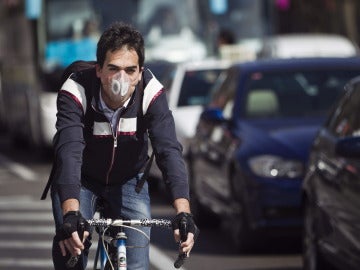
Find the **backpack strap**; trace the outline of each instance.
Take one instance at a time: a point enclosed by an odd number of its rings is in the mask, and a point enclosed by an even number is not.
[[[48,180],[41,196],[40,200],[45,200],[47,196],[49,190],[51,186],[53,177],[54,177],[55,171],[56,165],[55,167],[55,162],[54,162],[49,176]]]
[[[143,186],[149,175],[150,170],[153,162],[154,156],[154,151],[152,151],[150,158],[147,163],[143,174],[139,180],[136,185],[135,190],[139,194]]]
[[[142,79],[141,87],[142,106],[141,114],[143,117],[146,113],[148,108],[149,107],[155,92],[153,91],[157,91],[157,88],[161,87],[162,89],[162,86],[159,81],[157,81],[149,69],[143,72],[150,72],[152,77],[153,77],[150,81],[147,86],[145,86],[145,80],[146,79]],[[139,194],[145,182],[148,178],[155,154],[153,150],[149,159],[146,165],[142,176],[137,183],[135,190]],[[145,91],[145,87],[148,87],[147,89],[146,93]],[[147,74],[143,74],[143,77],[144,78],[144,76]]]

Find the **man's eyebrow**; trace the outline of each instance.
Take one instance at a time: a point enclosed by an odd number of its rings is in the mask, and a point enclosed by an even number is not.
[[[118,66],[113,64],[108,64],[107,66],[111,68],[121,69],[122,68]],[[136,69],[137,67],[137,65],[133,65],[135,66],[128,66],[122,69]]]

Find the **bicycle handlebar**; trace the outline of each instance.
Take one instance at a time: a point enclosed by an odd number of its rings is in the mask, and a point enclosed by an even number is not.
[[[170,228],[172,227],[171,222],[170,220],[162,219],[139,219],[135,220],[119,219],[89,219],[88,222],[90,226],[97,227],[118,226],[129,226],[150,227],[157,227]]]
[[[126,219],[91,219],[87,220],[90,226],[97,227],[120,226],[156,227],[172,228],[172,224],[170,220],[164,219],[138,219],[134,220]],[[184,217],[180,222],[179,226],[180,234],[181,241],[187,241],[187,223]],[[187,253],[179,253],[178,257],[174,263],[174,268],[180,268],[184,263],[187,257]]]

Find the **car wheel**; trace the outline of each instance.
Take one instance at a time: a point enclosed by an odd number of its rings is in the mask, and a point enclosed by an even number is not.
[[[5,114],[5,109],[3,93],[2,84],[2,79],[1,68],[0,71],[0,132],[2,132],[6,131],[7,125]]]
[[[31,93],[27,92],[28,98],[27,96],[29,114],[28,117],[28,121],[29,127],[28,125],[29,139],[29,143],[30,147],[42,149],[44,145],[43,143],[42,134],[40,111],[40,105],[39,96],[35,99],[30,97]]]
[[[252,251],[256,248],[257,242],[255,231],[250,229],[249,222],[247,215],[247,210],[244,203],[242,194],[243,190],[242,183],[240,179],[243,179],[241,174],[238,170],[237,173],[232,174],[230,178],[230,183],[234,205],[231,207],[237,209],[232,217],[228,219],[229,225],[227,226],[236,248],[240,253],[246,253]]]
[[[197,225],[203,228],[205,227],[208,228],[215,227],[220,224],[219,223],[219,218],[212,212],[204,206],[202,204],[198,198],[199,191],[196,188],[196,175],[193,170],[192,165],[192,160],[193,159],[189,158],[186,161],[189,174],[190,197],[191,203],[191,212]]]
[[[218,226],[220,222],[219,221],[219,217],[201,204],[194,193],[190,192],[191,206],[191,213],[193,214],[196,224],[202,228],[212,228]]]
[[[249,227],[248,220],[246,216],[244,207],[241,207],[241,211],[240,215],[236,215],[230,218],[226,221],[227,225],[225,225],[226,230],[229,230],[231,238],[234,244],[237,251],[241,253],[245,253],[253,251],[256,245],[256,238],[254,233]]]
[[[302,239],[303,245],[303,270],[330,270],[334,268],[329,265],[323,258],[319,250],[317,243],[317,239],[315,226],[316,222],[315,215],[316,215],[315,210],[312,204],[307,200],[306,200],[304,204],[304,224],[303,241]]]
[[[191,206],[191,212],[193,215],[195,220],[198,225],[203,225],[203,223],[206,223],[206,215],[204,215],[204,210],[203,212],[202,207],[196,196],[194,191],[192,191],[190,192]]]
[[[9,128],[10,132],[12,141],[14,146],[18,148],[29,149],[34,148],[35,144],[34,141],[34,130],[40,129],[38,125],[39,122],[38,113],[32,109],[35,106],[31,106],[31,102],[30,93],[28,89],[24,94],[25,106],[26,107],[22,108],[24,112],[19,120],[18,119],[19,123],[16,123]],[[34,122],[38,126],[34,128]],[[36,116],[36,121],[35,119]]]

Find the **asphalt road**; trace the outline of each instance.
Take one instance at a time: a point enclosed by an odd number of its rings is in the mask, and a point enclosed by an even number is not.
[[[23,148],[14,148],[6,136],[0,133],[0,269],[31,270],[52,269],[51,258],[51,242],[53,231],[50,200],[40,201],[41,192],[46,182],[51,166],[51,156],[41,154],[36,151]],[[183,269],[188,270],[211,269],[216,270],[301,270],[300,244],[298,239],[274,239],[263,243],[263,248],[254,254],[237,254],[228,235],[218,226],[211,226],[207,228],[202,228],[198,241],[190,257],[186,262]],[[170,231],[153,229],[150,253],[152,263],[151,270],[164,270],[175,269],[171,266],[177,255],[177,247]],[[153,217],[172,218],[173,212],[163,193],[153,189],[152,194],[152,201]]]

